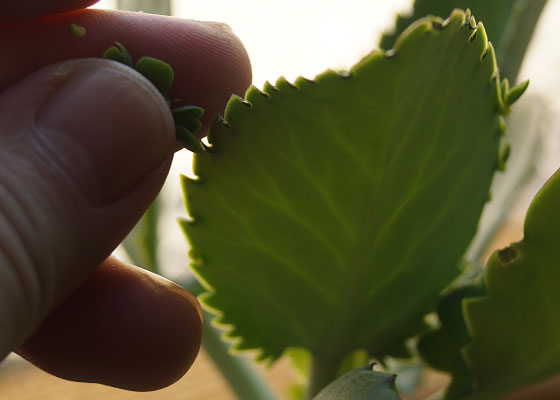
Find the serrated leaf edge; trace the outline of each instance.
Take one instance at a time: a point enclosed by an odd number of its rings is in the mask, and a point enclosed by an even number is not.
[[[510,114],[510,106],[505,103],[502,85],[494,47],[488,40],[485,28],[482,22],[476,22],[469,9],[465,11],[454,9],[446,20],[433,16],[428,16],[415,21],[399,35],[393,48],[388,50],[375,50],[358,62],[348,71],[337,71],[329,70],[316,76],[315,80],[299,77],[292,83],[283,77],[279,78],[274,85],[267,81],[261,90],[252,85],[245,93],[245,99],[233,94],[226,106],[224,117],[216,117],[208,134],[208,141],[210,145],[207,149],[212,152],[219,152],[220,148],[215,139],[213,132],[218,130],[217,125],[229,129],[228,116],[240,108],[250,112],[257,105],[268,100],[274,96],[281,96],[284,91],[299,90],[305,86],[317,84],[324,80],[333,78],[346,79],[352,79],[353,74],[365,63],[376,57],[392,58],[397,57],[402,46],[407,43],[407,38],[418,31],[422,31],[425,35],[429,35],[432,31],[440,31],[451,28],[454,22],[459,22],[457,29],[469,29],[473,31],[467,42],[483,41],[483,49],[480,55],[480,62],[485,62],[488,57],[492,65],[492,71],[489,83],[493,85],[497,103],[496,113],[500,116],[499,125],[496,130],[496,135],[503,137],[505,129],[505,123],[503,116]],[[245,338],[235,335],[235,327],[223,336],[228,340],[235,336],[241,340],[233,346],[236,351],[252,350],[257,349],[261,352],[256,360],[273,362],[281,354],[272,354],[259,347],[246,347]],[[215,319],[218,326],[233,327],[232,323],[227,321],[227,316],[209,305],[206,300],[211,298],[214,294],[212,286],[199,275],[194,273],[208,291],[201,299],[203,306],[219,313]],[[200,185],[204,179],[199,177],[195,179],[188,177],[183,177],[182,182],[183,192],[186,192],[186,181]],[[198,217],[191,215],[188,205],[185,200],[185,205],[190,218],[181,221],[187,224],[196,223]],[[496,169],[501,170],[504,159],[499,157],[496,161]],[[197,160],[199,156],[194,154],[193,168],[196,172]],[[203,262],[200,257],[192,265]],[[191,247],[190,241],[185,229],[185,235]]]

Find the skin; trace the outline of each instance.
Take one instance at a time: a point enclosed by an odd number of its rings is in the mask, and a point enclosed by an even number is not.
[[[173,66],[177,78],[169,96],[205,108],[208,118],[222,111],[232,93],[243,94],[252,79],[249,60],[241,43],[226,26],[143,14],[81,9],[95,1],[66,0],[18,1],[3,1],[0,17],[0,48],[4,56],[0,68],[0,260],[0,360],[14,350],[46,371],[66,379],[99,383],[139,391],[159,389],[176,381],[188,370],[197,355],[201,338],[201,311],[194,297],[169,281],[109,257],[112,251],[128,233],[158,193],[168,173],[176,146],[173,121],[165,101],[142,76],[123,66],[98,58],[115,39],[123,43],[135,58],[144,55],[160,58]],[[77,39],[68,31],[71,23],[86,27],[87,35]]]

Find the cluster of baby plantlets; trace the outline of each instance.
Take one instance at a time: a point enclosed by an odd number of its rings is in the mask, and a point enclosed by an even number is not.
[[[165,98],[167,103],[171,107],[173,101],[167,96],[174,79],[174,72],[171,66],[163,61],[152,57],[142,57],[134,64],[132,58],[126,48],[120,42],[115,42],[115,46],[112,46],[104,52],[103,58],[119,62],[133,68],[149,80]],[[202,126],[200,119],[204,115],[204,110],[200,107],[188,105],[175,108],[171,110],[175,122],[176,136],[178,142],[185,148],[195,153],[203,153],[207,150],[204,145],[196,135]]]

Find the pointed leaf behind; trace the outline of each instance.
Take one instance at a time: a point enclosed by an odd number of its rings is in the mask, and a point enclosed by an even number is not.
[[[545,379],[560,373],[560,260],[558,254],[558,239],[560,235],[560,214],[557,207],[560,202],[560,172],[556,172],[536,196],[529,208],[525,222],[523,240],[493,254],[488,263],[486,270],[487,297],[467,300],[465,304],[465,313],[472,340],[466,354],[475,372],[478,383],[478,390],[472,398],[490,398]]]

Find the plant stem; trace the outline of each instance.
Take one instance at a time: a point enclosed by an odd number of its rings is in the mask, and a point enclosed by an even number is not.
[[[339,356],[326,355],[313,353],[312,356],[311,366],[309,380],[309,384],[306,397],[307,400],[311,400],[315,396],[326,386],[331,382],[337,378],[337,374],[343,357]]]
[[[159,236],[158,233],[158,225],[160,205],[161,200],[158,196],[144,215],[122,243],[123,248],[127,253],[134,264],[157,274],[161,274],[159,267],[158,260],[157,249]]]
[[[261,376],[257,372],[246,358],[231,353],[231,345],[222,340],[223,331],[212,325],[213,316],[204,310],[203,313],[204,317],[202,339],[203,348],[208,354],[233,391],[239,399],[275,400],[277,397]],[[184,288],[196,295],[203,293],[204,289],[194,278],[186,282],[182,282]]]

